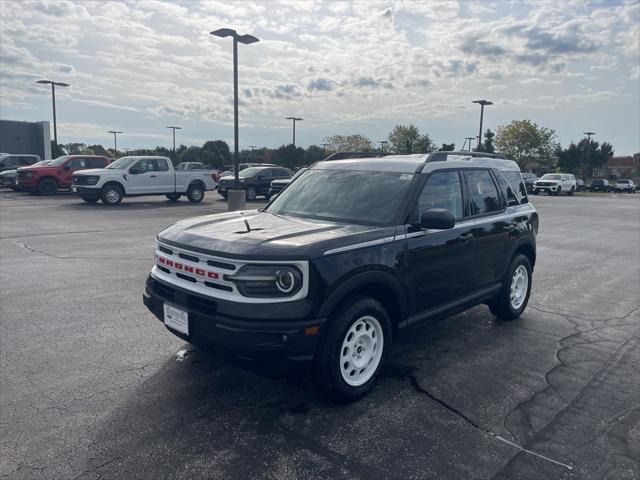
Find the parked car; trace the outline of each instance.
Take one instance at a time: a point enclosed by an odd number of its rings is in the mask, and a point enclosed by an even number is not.
[[[286,168],[274,166],[258,166],[247,168],[239,172],[240,188],[245,190],[247,200],[253,200],[260,196],[265,196],[268,200],[270,197],[269,190],[271,182],[278,179],[288,179],[292,177],[292,172]],[[220,177],[218,185],[218,192],[223,198],[228,199],[228,189],[234,185],[235,179],[233,174],[228,176]]]
[[[587,189],[586,185],[584,181],[580,179],[577,179],[576,182],[576,191],[579,192],[583,192],[587,190]]]
[[[532,194],[537,195],[541,192],[546,192],[551,195],[559,195],[562,193],[566,193],[569,195],[573,195],[576,190],[576,180],[573,174],[557,173],[552,174],[545,174],[538,180],[534,182],[533,190]]]
[[[154,156],[130,156],[120,158],[105,168],[88,170],[73,175],[73,191],[79,195],[86,203],[94,203],[100,200],[106,205],[113,206],[119,204],[125,196],[158,195],[164,195],[171,201],[177,201],[183,194],[193,203],[201,202],[207,190],[212,190],[216,187],[213,176],[209,171],[197,170],[174,170],[171,161],[168,157]]]
[[[71,187],[73,173],[85,169],[104,167],[109,164],[109,160],[106,156],[84,155],[69,155],[62,156],[50,161],[46,165],[32,166],[19,169],[17,173],[18,183],[21,188],[31,193],[38,193],[42,195],[53,195],[57,193],[59,189],[70,189]]]
[[[371,391],[390,353],[393,339],[404,331],[484,303],[499,319],[514,320],[525,311],[532,286],[539,216],[528,200],[517,163],[476,152],[446,152],[445,161],[442,154],[410,155],[318,162],[307,170],[265,208],[251,212],[229,212],[184,220],[158,233],[154,265],[144,287],[143,303],[172,333],[189,342],[223,352],[226,358],[273,377],[304,368],[314,368],[316,382],[333,397],[351,402]]]
[[[270,199],[278,194],[296,178],[301,174],[308,168],[303,167],[296,170],[294,175],[291,178],[285,179],[274,180],[271,182],[268,194],[268,198]]]
[[[604,193],[611,191],[611,187],[607,179],[593,179],[589,188],[590,193],[591,192],[606,192]]]
[[[38,155],[24,154],[2,154],[0,157],[0,172],[8,170],[14,170],[20,167],[28,166],[32,165],[41,160],[41,159]]]
[[[525,187],[527,192],[530,193],[534,190],[533,189],[534,184],[538,179],[538,177],[533,173],[522,173],[522,175]]]
[[[19,169],[25,167],[21,167],[14,170],[6,170],[0,173],[0,186],[8,187],[16,191],[22,190],[21,189],[18,184],[17,177],[17,173]],[[30,166],[38,166],[45,165],[52,160],[43,160]]]
[[[629,193],[634,193],[636,190],[636,186],[632,180],[628,179],[618,179],[614,185],[614,191],[622,193],[624,192]]]
[[[176,164],[175,170],[205,170],[207,169],[203,163],[197,162],[182,162],[177,165]]]

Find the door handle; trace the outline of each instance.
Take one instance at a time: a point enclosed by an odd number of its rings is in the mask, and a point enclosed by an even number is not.
[[[156,175],[150,175],[150,178],[156,178]]]
[[[470,238],[474,237],[472,236],[474,235],[470,232],[466,232],[461,234],[458,236],[459,243],[465,244],[469,242]]]

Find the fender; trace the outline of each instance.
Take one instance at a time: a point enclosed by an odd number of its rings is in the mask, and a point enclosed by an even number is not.
[[[126,187],[123,183],[118,180],[112,179],[108,179],[100,186],[98,190],[100,191],[106,186],[110,184],[115,184],[119,186],[122,190],[124,193],[124,195],[128,195],[128,193]]]
[[[381,284],[391,289],[396,296],[397,302],[400,307],[401,317],[405,318],[408,310],[406,296],[399,280],[391,273],[379,270],[372,271],[368,270],[356,274],[341,282],[328,296],[322,304],[317,315],[319,317],[328,317],[335,307],[348,295],[361,286],[374,283]]]

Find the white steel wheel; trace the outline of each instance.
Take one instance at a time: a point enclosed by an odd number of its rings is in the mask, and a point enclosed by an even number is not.
[[[340,353],[340,370],[343,380],[349,385],[355,387],[365,384],[375,373],[380,363],[384,346],[384,335],[383,330],[379,322],[375,317],[367,315],[360,318],[353,323],[344,336]]]
[[[514,271],[511,281],[510,288],[510,301],[511,307],[515,310],[519,310],[525,301],[527,297],[529,282],[529,277],[527,269],[524,265],[519,265]]]

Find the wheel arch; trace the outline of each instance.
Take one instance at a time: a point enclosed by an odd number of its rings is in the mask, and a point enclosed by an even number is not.
[[[51,180],[55,182],[59,189],[60,185],[60,183],[58,179],[56,177],[49,174],[48,174],[39,178],[37,182],[38,186],[42,181],[49,180]]]
[[[122,190],[123,194],[126,194],[126,189],[124,185],[120,182],[116,180],[110,180],[106,182],[100,187],[100,191],[108,186],[113,185],[117,186],[118,187]]]
[[[536,259],[536,250],[531,244],[527,243],[522,243],[524,244],[519,245],[514,252],[513,256],[520,254],[524,254],[528,258],[531,265],[532,271],[535,265]]]
[[[353,295],[361,295],[373,298],[380,302],[386,309],[390,317],[394,336],[398,333],[398,326],[407,315],[407,299],[399,281],[390,273],[382,271],[369,271],[360,273],[345,280],[329,294],[323,303],[318,313],[318,317],[328,317],[346,303]]]

